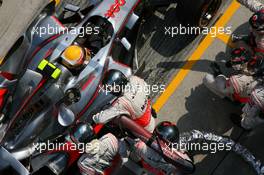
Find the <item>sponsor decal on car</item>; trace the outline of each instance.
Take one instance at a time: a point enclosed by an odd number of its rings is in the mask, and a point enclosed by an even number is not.
[[[120,11],[120,7],[124,6],[126,3],[126,1],[124,0],[115,0],[115,3],[112,5],[111,6],[108,11],[107,11],[105,15],[106,17],[111,18],[111,17],[113,18],[115,17],[115,13],[118,13]]]

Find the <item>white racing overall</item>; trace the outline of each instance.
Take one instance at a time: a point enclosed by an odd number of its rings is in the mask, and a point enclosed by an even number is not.
[[[261,10],[264,10],[264,0],[236,0],[240,3],[249,9],[253,12],[255,13]],[[253,47],[254,52],[259,52],[264,53],[264,32],[259,32],[253,29],[251,29],[252,34],[254,37],[255,43],[256,45],[254,49]],[[245,43],[241,42],[239,42],[238,45],[243,46],[245,46]]]
[[[264,112],[264,90],[263,86],[259,86],[251,93],[250,100],[243,108],[242,111],[243,111],[242,115],[241,126],[246,129],[252,129],[259,125],[260,124],[264,123],[263,110]]]
[[[248,99],[254,89],[260,82],[252,76],[240,74],[231,76],[230,78],[225,77],[224,75],[220,75],[216,77],[210,74],[208,74],[204,77],[203,82],[207,88],[208,88],[217,95],[221,98],[227,97],[231,99],[232,100],[236,100],[243,101]]]
[[[103,174],[106,169],[112,166],[113,161],[117,155],[128,158],[132,154],[141,160],[142,160],[148,164],[152,167],[158,170],[162,170],[165,174],[171,174],[180,175],[176,168],[172,165],[168,163],[157,153],[140,140],[127,138],[126,141],[122,139],[123,140],[118,141],[116,137],[109,133],[97,140],[97,139],[90,142],[90,148],[86,149],[86,153],[79,159],[78,164],[80,171],[83,175],[92,175]],[[182,157],[190,160],[188,156],[182,153]]]
[[[110,108],[106,109],[99,113],[93,116],[94,123],[101,124],[107,123],[116,117],[121,115],[125,115],[129,117],[138,124],[143,127],[150,132],[153,132],[155,125],[155,120],[151,114],[151,106],[150,102],[148,98],[149,92],[146,82],[142,79],[135,76],[131,76],[128,83],[125,88],[123,96],[119,97],[112,105]],[[82,173],[86,175],[102,174],[104,170],[110,166],[112,161],[117,154],[122,150],[129,150],[128,145],[121,141],[118,141],[116,137],[110,133],[97,140],[91,141],[91,149],[87,149],[85,154],[79,160],[78,164]],[[137,154],[139,154],[134,156],[138,157],[145,154],[149,156],[149,151],[142,150],[136,143],[133,150]],[[152,151],[151,154],[154,156]]]
[[[151,112],[151,104],[149,99],[148,98],[149,94],[149,90],[145,81],[142,79],[136,76],[131,76],[128,83],[125,87],[124,94],[115,101],[110,108],[106,109],[95,115],[93,117],[94,122],[103,124],[108,122],[112,120],[114,118],[121,115],[126,115],[136,122],[138,124],[143,127],[150,132],[154,131],[155,125],[155,119],[152,117]]]
[[[264,1],[262,0],[237,0],[237,1],[249,9],[253,12],[256,12],[262,10],[260,9],[264,9]]]

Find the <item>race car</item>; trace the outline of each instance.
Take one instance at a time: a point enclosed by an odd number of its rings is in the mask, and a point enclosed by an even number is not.
[[[117,69],[122,71],[126,76],[130,76],[133,72],[130,66],[131,60],[127,61],[123,55],[117,54],[121,50],[131,51],[132,45],[125,36],[124,30],[132,31],[140,17],[135,11],[141,0],[111,0],[99,1],[94,1],[90,1],[89,6],[82,10],[77,6],[70,4],[64,6],[64,10],[75,14],[72,19],[63,19],[55,13],[55,1],[49,3],[12,47],[1,63],[0,72],[0,138],[1,144],[7,152],[18,152],[22,150],[19,155],[20,161],[31,156],[28,151],[23,151],[34,143],[42,140],[53,139],[61,135],[70,127],[78,121],[90,121],[92,115],[98,112],[107,105],[111,104],[114,99],[110,94],[102,93],[100,87],[101,80],[107,71],[111,69]],[[81,54],[82,58],[77,60],[71,58],[72,51],[66,52],[70,48]],[[70,27],[65,27],[63,23],[73,20],[78,24]],[[206,4],[204,2],[199,5],[199,9]]]
[[[101,2],[86,15],[80,14],[81,22],[70,30],[67,30],[54,15],[54,7],[52,3],[47,7],[31,25],[24,35],[16,43],[19,47],[11,52],[12,54],[4,63],[1,67],[1,109],[3,136],[2,144],[5,144],[8,149],[16,149],[24,146],[31,142],[47,129],[49,125],[57,123],[52,120],[57,120],[64,126],[70,124],[84,116],[88,116],[92,109],[91,104],[98,110],[103,103],[106,98],[96,98],[98,94],[100,80],[106,71],[110,69],[119,69],[127,76],[131,75],[131,69],[128,67],[113,60],[112,53],[115,45],[124,43],[129,47],[128,41],[124,38],[119,38],[119,34],[123,27],[133,27],[138,18],[133,12],[133,8],[138,4],[137,0],[119,4],[120,11],[112,8],[116,6],[116,1],[105,1]],[[87,49],[89,53],[89,60],[84,61],[80,67],[76,68],[67,64],[70,60],[61,56],[63,52],[67,47],[79,45]],[[66,105],[64,96],[68,94],[72,94],[74,100]],[[23,125],[23,129],[19,131],[18,135],[7,131]],[[80,13],[74,6],[67,6],[68,10],[74,11]],[[53,28],[55,32],[46,31],[41,33],[43,28],[48,29]],[[96,30],[88,34],[80,32],[88,30]],[[10,136],[13,144],[6,142]],[[22,124],[26,117],[29,122]],[[95,98],[98,101],[96,106]],[[52,131],[53,134],[57,132]]]

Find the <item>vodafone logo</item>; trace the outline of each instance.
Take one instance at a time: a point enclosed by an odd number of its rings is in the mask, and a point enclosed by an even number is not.
[[[106,12],[105,16],[110,18],[111,17],[115,18],[113,17],[115,17],[115,13],[118,13],[120,11],[120,7],[124,6],[126,3],[126,1],[124,0],[115,0],[115,4],[111,5],[111,6],[107,12]]]

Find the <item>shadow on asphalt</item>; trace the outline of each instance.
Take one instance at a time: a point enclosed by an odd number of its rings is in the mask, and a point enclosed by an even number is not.
[[[203,84],[202,84],[195,88],[191,90],[191,94],[188,98],[187,96],[185,106],[188,112],[178,120],[177,125],[182,132],[190,131],[190,130],[194,129],[211,132],[221,135],[225,133],[234,127],[229,118],[230,112],[239,114],[241,110],[241,106],[234,103],[225,99],[221,99],[217,96],[209,91]]]
[[[259,126],[250,132],[246,132],[239,128],[233,125],[229,118],[229,113],[235,113],[240,114],[242,106],[227,100],[221,99],[209,91],[205,86],[201,84],[191,91],[191,95],[186,98],[185,106],[188,111],[188,113],[181,117],[176,125],[180,128],[181,132],[189,131],[195,129],[214,133],[220,135],[231,131],[230,138],[246,147],[258,160],[264,161],[264,149],[263,151],[264,143],[263,137],[264,129],[264,125]],[[244,174],[251,175],[255,175],[254,169],[239,156],[231,152],[227,152],[219,152],[215,154],[208,154],[200,153],[205,157],[196,162],[196,168],[195,175],[220,175],[224,174],[229,175],[239,175]],[[223,61],[227,59],[230,55],[231,48],[227,47],[226,48],[225,52],[219,52],[214,60],[222,67],[226,75],[232,74],[231,70],[225,68]],[[208,67],[213,61],[206,60],[199,60],[192,69],[192,71],[207,72],[212,72]],[[186,64],[186,62],[181,62],[175,62],[161,63],[157,65],[164,69],[180,69],[179,65]],[[235,29],[235,34],[247,34],[249,26],[247,22]],[[162,65],[170,65],[169,67],[165,67]]]
[[[210,65],[215,62],[218,64],[225,75],[230,75],[233,71],[232,69],[228,68],[226,68],[225,63],[225,62],[229,60],[230,56],[230,51],[226,51],[228,52],[220,52],[216,55],[215,60],[216,61],[212,61],[207,59],[203,59],[196,61],[190,60],[189,62],[188,60],[184,61],[175,61],[161,62],[157,64],[157,68],[159,68],[164,72],[174,69],[174,70],[183,69],[183,70],[186,69],[190,70],[189,68],[183,67],[183,65],[188,64],[190,65],[199,64],[199,66],[195,66],[191,67],[191,70],[194,71],[209,73],[212,73],[212,69],[211,69]]]
[[[168,34],[165,34],[166,30],[165,27],[167,28],[172,27],[179,28],[181,24],[182,25],[180,21],[178,20],[178,16],[177,11],[175,7],[172,7],[167,10],[166,8],[161,8],[157,11],[158,15],[151,15],[146,22],[142,25],[141,32],[144,37],[140,37],[142,38],[138,41],[138,46],[139,50],[144,44],[146,39],[148,39],[152,34],[150,42],[150,47],[164,57],[169,57],[173,56],[181,51],[193,41],[197,36],[198,35],[183,35],[177,34],[179,35],[173,35],[173,37],[167,33]]]
[[[229,118],[230,113],[235,113],[240,114],[241,108],[242,106],[235,104],[232,102],[224,99],[220,99],[215,95],[208,90],[203,84],[193,89],[190,96],[186,98],[186,102],[185,105],[188,112],[178,120],[177,125],[181,132],[186,132],[195,129],[202,131],[211,132],[221,136],[226,133],[230,133],[229,137],[235,141],[240,143],[250,150],[258,159],[263,159],[264,152],[263,151],[264,141],[261,140],[263,132],[263,128],[257,130],[250,133],[245,134],[242,129],[237,127],[233,125]],[[236,175],[240,175],[247,171],[247,175],[254,174],[253,168],[248,164],[240,157],[231,152],[222,151],[215,153],[211,154],[207,152],[196,152],[192,155],[198,156],[198,159],[194,157],[195,161],[196,169],[194,175],[208,175],[217,174]],[[224,166],[223,164],[228,164]],[[233,163],[235,165],[233,168]],[[257,143],[261,141],[261,143]]]

